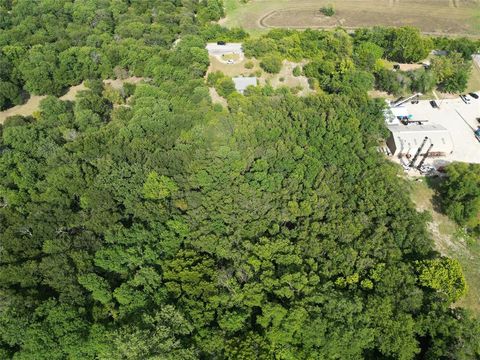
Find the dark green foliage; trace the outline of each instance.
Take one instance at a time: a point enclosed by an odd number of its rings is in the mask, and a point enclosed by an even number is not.
[[[471,228],[479,227],[480,223],[480,166],[476,164],[455,163],[446,167],[447,178],[443,182],[440,189],[440,193],[443,207],[448,216],[461,225],[466,225]]]
[[[8,70],[9,80],[28,73],[28,86],[42,92],[86,76],[98,78],[104,71],[90,65],[90,47],[102,49],[109,63],[148,77],[150,82],[124,90],[131,97],[127,106],[113,107],[99,79],[92,79],[74,103],[47,96],[34,118],[11,117],[1,129],[0,152],[0,357],[24,359],[350,359],[478,358],[479,329],[466,312],[450,309],[461,273],[434,254],[425,224],[427,216],[416,213],[396,168],[377,153],[378,139],[384,135],[383,101],[369,99],[366,93],[374,81],[367,64],[357,68],[350,36],[342,31],[329,32],[276,30],[264,37],[267,49],[272,42],[281,59],[298,55],[309,60],[304,73],[319,82],[326,92],[297,98],[288,91],[259,86],[243,96],[228,96],[228,109],[212,107],[207,86],[215,86],[227,95],[233,92],[231,80],[220,73],[204,78],[209,63],[202,34],[203,24],[194,14],[217,6],[219,2],[138,1],[99,1],[63,2],[18,0],[14,2],[11,23],[52,13],[55,19],[43,19],[44,31],[1,34],[2,42],[26,41],[31,47],[17,70]],[[64,41],[66,28],[77,44],[73,47]],[[181,41],[174,46],[161,45],[181,34]],[[264,61],[272,52],[255,49]],[[28,66],[40,60],[40,73]],[[60,63],[72,74],[59,74]],[[32,78],[44,79],[45,83],[33,84]]]

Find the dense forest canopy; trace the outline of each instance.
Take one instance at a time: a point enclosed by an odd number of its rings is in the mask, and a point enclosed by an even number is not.
[[[378,139],[385,135],[382,114],[383,102],[366,96],[374,81],[371,66],[383,56],[384,48],[371,38],[363,45],[343,31],[272,32],[265,37],[246,41],[246,51],[256,51],[273,40],[277,47],[263,54],[285,58],[298,56],[312,60],[303,71],[317,83],[319,92],[308,97],[295,97],[288,89],[254,88],[241,95],[227,90],[228,108],[212,105],[205,77],[209,63],[205,42],[214,39],[243,39],[247,35],[239,29],[227,30],[209,22],[224,15],[221,1],[22,1],[0,1],[3,100],[6,107],[17,102],[19,91],[56,95],[66,86],[90,79],[74,103],[48,96],[33,117],[11,117],[0,130],[0,358],[35,359],[471,359],[480,356],[480,325],[464,310],[451,305],[467,291],[459,264],[436,253],[425,226],[427,215],[416,212],[397,170],[376,151]],[[128,105],[116,103],[105,91],[101,79],[123,71],[149,79],[145,83],[124,88],[124,96],[133,94]]]

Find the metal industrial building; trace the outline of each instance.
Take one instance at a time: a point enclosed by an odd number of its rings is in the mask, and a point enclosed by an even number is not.
[[[442,157],[449,155],[453,152],[454,148],[453,141],[450,133],[445,127],[436,124],[424,125],[411,124],[407,126],[399,124],[400,125],[392,125],[388,126],[391,134],[387,141],[387,145],[392,155],[400,157],[407,156],[405,157],[413,156],[419,149],[426,138],[428,138],[424,146],[421,150],[420,155],[424,155],[429,150],[428,156]]]

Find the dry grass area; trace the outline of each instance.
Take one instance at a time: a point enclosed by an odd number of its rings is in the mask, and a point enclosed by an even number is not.
[[[222,62],[217,58],[211,55],[210,60],[210,66],[207,73],[219,71],[230,77],[243,76],[254,76],[258,78],[260,85],[270,84],[274,88],[284,87],[297,88],[299,96],[304,96],[312,92],[308,83],[308,79],[304,76],[295,77],[292,72],[295,67],[304,65],[306,62],[296,63],[284,60],[282,69],[279,74],[268,74],[261,69],[258,60],[254,59],[246,59],[234,64],[227,64]],[[253,63],[253,68],[247,69],[244,65],[249,62]]]
[[[219,104],[223,106],[223,107],[227,107],[228,105],[226,99],[220,96],[214,87],[210,87],[209,89],[209,93],[213,104]]]
[[[426,33],[458,35],[475,35],[480,36],[480,0],[318,0],[250,0],[247,4],[243,4],[238,0],[226,0],[227,18],[222,20],[222,24],[231,27],[240,26],[252,32],[275,27],[302,28],[328,28],[340,26],[350,29],[360,27],[380,25],[387,26],[400,26],[409,25],[417,27]],[[327,17],[320,13],[319,8],[331,3],[337,12],[331,17]]]
[[[480,239],[474,239],[465,234],[459,226],[458,226],[445,215],[439,212],[434,202],[435,192],[432,187],[427,184],[424,179],[420,182],[416,179],[412,179],[412,198],[416,206],[419,211],[428,211],[432,217],[432,221],[427,225],[435,242],[436,249],[442,254],[458,260],[461,264],[467,281],[468,289],[467,295],[456,304],[471,309],[474,313],[480,316]]]
[[[0,112],[0,124],[4,122],[8,117],[16,115],[29,116],[39,109],[40,102],[47,96],[39,96],[35,95],[31,96],[25,104],[19,105],[6,110]],[[105,84],[111,86],[115,89],[120,89],[124,83],[131,83],[138,84],[145,79],[138,77],[129,77],[125,79],[108,79],[104,81]],[[70,87],[64,95],[60,97],[61,100],[66,101],[74,101],[78,93],[83,90],[87,89],[83,82],[81,84],[74,86]]]

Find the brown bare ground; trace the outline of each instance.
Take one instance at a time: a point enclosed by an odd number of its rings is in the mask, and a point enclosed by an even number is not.
[[[321,0],[317,1],[307,0],[250,0],[249,4],[234,6],[231,13],[227,13],[227,19],[222,21],[228,26],[241,26],[249,30],[280,27],[295,28],[329,28],[340,26],[349,29],[360,27],[381,25],[386,26],[401,26],[410,25],[420,28],[423,32],[435,34],[468,35],[480,35],[480,1],[472,0],[402,0],[398,1],[382,0]],[[319,9],[326,4],[332,4],[337,12],[333,17],[327,17],[321,14]]]

